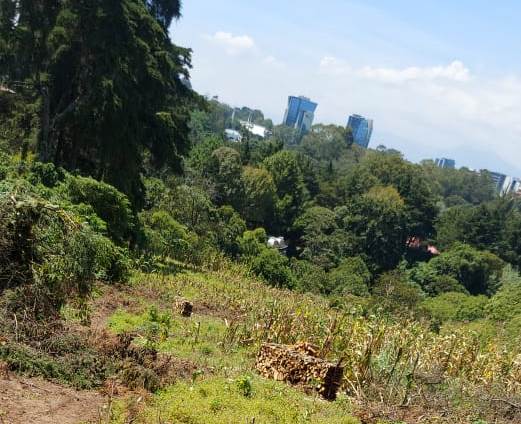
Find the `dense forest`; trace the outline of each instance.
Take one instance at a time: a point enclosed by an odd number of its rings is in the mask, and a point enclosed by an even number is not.
[[[99,375],[82,374],[80,364],[42,365],[44,359],[54,364],[56,347],[45,345],[57,322],[64,320],[64,312],[74,307],[79,317],[89,318],[89,303],[98,284],[124,284],[138,275],[169,275],[181,267],[194,267],[210,272],[238,267],[246,278],[258,279],[279,290],[279,296],[313,296],[336,313],[399,325],[405,321],[426,327],[425,334],[444,335],[465,331],[478,349],[496,349],[511,359],[508,370],[497,371],[494,399],[500,397],[512,417],[518,412],[519,380],[513,373],[519,348],[521,320],[521,199],[498,196],[488,172],[438,168],[431,160],[414,165],[393,148],[363,149],[354,143],[349,129],[334,125],[316,124],[307,135],[266,119],[261,111],[245,107],[237,109],[197,94],[190,86],[191,49],[173,45],[167,32],[172,20],[180,18],[180,2],[165,0],[42,0],[22,1],[0,0],[0,358],[14,371],[61,378],[81,387],[97,387]],[[266,139],[253,135],[237,121],[249,119],[270,129]],[[234,126],[244,135],[240,143],[227,141],[224,130]],[[275,248],[268,243],[270,237],[284,237],[284,249]],[[445,369],[456,380],[479,379]],[[404,390],[410,391],[407,374],[403,374]],[[164,324],[155,314],[154,323]],[[62,377],[60,367],[70,373]]]

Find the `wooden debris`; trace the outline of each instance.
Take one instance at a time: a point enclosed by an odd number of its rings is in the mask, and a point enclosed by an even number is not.
[[[301,343],[295,346],[291,346],[268,343],[264,343],[261,347],[256,362],[256,369],[264,377],[286,382],[293,385],[298,385],[311,390],[317,390],[326,400],[334,400],[343,378],[343,367],[308,354],[307,352],[317,352],[318,350],[310,350],[316,346]]]
[[[193,304],[187,300],[183,298],[180,298],[175,301],[175,309],[184,317],[191,317],[193,309]]]

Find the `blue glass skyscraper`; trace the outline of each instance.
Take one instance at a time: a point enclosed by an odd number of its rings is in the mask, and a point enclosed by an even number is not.
[[[372,135],[373,127],[373,121],[365,118],[359,115],[350,115],[347,126],[351,129],[353,136],[354,142],[362,147],[367,148],[369,144]]]
[[[289,96],[288,101],[288,107],[286,111],[283,123],[287,126],[295,128],[300,132],[304,133],[310,131],[314,118],[314,113],[318,105],[310,100],[310,99],[303,96],[296,97],[294,96]]]

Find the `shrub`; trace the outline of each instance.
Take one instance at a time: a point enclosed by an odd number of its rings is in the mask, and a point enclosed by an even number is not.
[[[464,286],[457,281],[452,275],[440,275],[436,269],[431,264],[426,262],[423,262],[409,270],[408,275],[411,280],[416,283],[419,284],[426,293],[433,296],[448,292],[453,292],[468,293]]]
[[[518,275],[517,278],[513,278],[505,282],[499,290],[490,300],[486,308],[487,316],[498,321],[507,321],[513,318],[517,315],[521,314],[521,279]]]
[[[279,253],[276,249],[264,248],[258,256],[253,259],[252,264],[252,270],[259,276],[268,282],[268,284],[279,287],[292,288],[295,284],[294,278],[289,267],[289,262],[288,258]]]
[[[504,262],[498,257],[490,252],[478,250],[468,245],[460,243],[456,243],[451,249],[443,253],[429,262],[429,266],[433,268],[438,275],[447,275],[452,277],[459,281],[472,294],[492,294],[497,290],[504,265]]]
[[[389,311],[399,310],[404,308],[408,309],[413,308],[422,300],[422,291],[418,286],[407,281],[405,275],[398,271],[391,271],[383,274],[378,278],[372,290],[375,305]]]
[[[266,248],[267,238],[266,231],[262,228],[258,228],[252,231],[245,231],[241,238],[240,237],[238,241],[239,247],[239,252],[241,256],[246,257],[253,257],[258,255]]]
[[[328,279],[327,273],[319,266],[305,260],[292,260],[290,266],[292,272],[295,278],[295,288],[302,292],[325,293],[327,289]]]
[[[65,171],[61,168],[56,167],[53,163],[47,163],[35,162],[31,164],[29,170],[29,174],[27,178],[30,183],[34,185],[41,184],[47,187],[51,188],[56,186],[60,182],[64,180],[65,176]]]
[[[56,314],[67,298],[71,296],[85,296],[90,292],[92,284],[97,277],[108,281],[123,280],[128,276],[128,259],[125,251],[115,246],[110,240],[95,232],[87,225],[82,223],[78,217],[39,198],[17,193],[15,188],[7,186],[5,191],[0,192],[0,291],[11,289],[8,305],[12,310],[26,310],[29,305],[31,313],[38,317]]]
[[[178,222],[166,211],[162,210],[151,212],[147,212],[140,215],[140,218],[143,224],[145,237],[145,249],[151,253],[165,257],[166,256],[182,260],[191,249],[195,236],[190,234],[186,227]]]
[[[98,216],[106,222],[108,234],[116,243],[122,244],[128,240],[133,233],[135,226],[134,218],[129,200],[126,196],[111,185],[90,178],[75,176],[69,176],[66,180],[65,185],[65,189],[70,201],[76,204],[85,204],[90,205]]]
[[[368,296],[369,294],[368,285],[372,277],[364,261],[359,257],[350,258],[344,259],[337,268],[333,269],[329,274],[329,278],[328,285],[331,293],[344,295],[347,294],[351,294],[357,296]]]
[[[422,303],[422,307],[428,312],[431,317],[440,322],[453,321],[474,321],[485,317],[485,310],[488,300],[485,296],[471,296],[463,293],[453,292],[444,293],[436,297],[427,299]]]

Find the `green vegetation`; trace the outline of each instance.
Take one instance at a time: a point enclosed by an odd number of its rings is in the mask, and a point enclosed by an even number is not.
[[[98,388],[114,381],[136,391],[147,389],[153,395],[138,412],[127,399],[116,399],[109,422],[357,422],[353,415],[389,423],[415,419],[398,417],[392,411],[405,408],[422,410],[436,422],[520,422],[521,199],[496,197],[489,174],[462,170],[441,170],[429,162],[411,164],[397,150],[364,150],[353,144],[352,133],[334,125],[316,125],[303,137],[283,126],[274,126],[258,109],[236,109],[196,94],[188,85],[191,51],[172,44],[166,30],[180,16],[180,1],[0,1],[0,360],[10,371],[41,376],[80,388]],[[255,356],[262,342],[317,344],[323,357],[346,366],[339,401],[327,404],[314,394],[263,379],[253,372]],[[181,295],[196,305],[191,320],[177,315],[173,306]],[[264,140],[250,133],[236,122],[246,118],[272,131]],[[243,134],[243,143],[228,143],[223,134],[233,123]],[[270,236],[283,237],[287,246],[269,246]],[[448,421],[435,421],[443,409]]]

